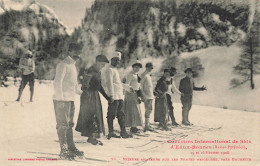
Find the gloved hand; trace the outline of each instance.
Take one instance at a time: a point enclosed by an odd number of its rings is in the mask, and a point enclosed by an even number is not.
[[[207,90],[207,88],[203,85],[201,88],[202,91]]]
[[[138,97],[138,104],[141,104],[142,101],[140,97]]]

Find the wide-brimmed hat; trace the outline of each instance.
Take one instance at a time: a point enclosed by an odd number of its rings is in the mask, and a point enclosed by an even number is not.
[[[99,55],[96,57],[96,61],[109,63],[109,61],[105,55]]]
[[[189,72],[193,73],[195,72],[191,69],[193,68],[188,68],[184,71],[185,73]]]
[[[175,67],[171,67],[170,69],[170,73],[172,77],[173,76],[177,73],[177,69]]]
[[[138,60],[136,60],[132,65],[132,67],[139,66],[141,69],[142,67],[142,65],[140,61]]]
[[[152,68],[153,70],[153,64],[149,62],[146,64],[146,68]]]

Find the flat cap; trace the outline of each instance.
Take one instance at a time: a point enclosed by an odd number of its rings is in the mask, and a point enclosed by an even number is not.
[[[153,69],[153,64],[149,62],[149,63],[146,64],[146,68],[150,67],[151,68]]]
[[[138,60],[137,60],[133,63],[132,67],[136,66],[140,66],[138,67],[142,68],[142,65],[140,61]]]
[[[189,72],[193,73],[194,71],[193,72],[192,68],[188,68],[184,71],[185,73]]]
[[[96,61],[109,63],[109,61],[105,55],[99,55],[96,57]]]

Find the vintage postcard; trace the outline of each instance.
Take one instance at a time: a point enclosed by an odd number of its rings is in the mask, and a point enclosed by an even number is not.
[[[60,166],[96,165],[105,166],[118,166],[122,165],[149,166],[260,166],[260,22],[260,0],[0,0],[0,165],[11,166]]]

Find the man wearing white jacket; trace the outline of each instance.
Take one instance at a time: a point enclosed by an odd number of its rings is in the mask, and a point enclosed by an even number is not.
[[[70,54],[66,58],[57,65],[56,69],[56,73],[54,81],[54,91],[53,100],[56,119],[57,124],[56,127],[60,145],[61,150],[60,153],[60,157],[64,159],[73,160],[75,156],[80,156],[84,155],[84,152],[78,150],[75,146],[73,139],[73,133],[72,128],[74,124],[73,120],[75,107],[74,104],[74,95],[83,93],[78,85],[77,78],[77,72],[75,64],[80,57],[79,55],[80,47],[78,44],[72,43],[69,46],[68,54]]]
[[[152,81],[151,76],[151,72],[153,69],[153,64],[151,63],[147,63],[146,66],[146,70],[141,76],[141,88],[144,102],[145,108],[145,125],[144,132],[149,131],[153,131],[153,130],[150,125],[149,122],[150,115],[153,109],[153,101],[154,97],[153,90],[154,90]]]
[[[16,101],[20,101],[20,99],[22,95],[22,93],[27,83],[29,82],[30,92],[30,102],[33,102],[34,86],[34,78],[35,62],[34,63],[32,52],[30,50],[26,50],[24,54],[25,54],[25,57],[20,59],[19,64],[19,68],[21,69],[22,73],[22,79],[21,84],[19,88],[19,92],[18,97]]]
[[[111,61],[111,65],[105,72],[104,70],[102,80],[102,85],[106,93],[109,97],[110,98],[109,100],[107,116],[107,121],[109,130],[108,139],[112,137],[118,138],[122,137],[123,138],[129,138],[133,137],[126,132],[125,121],[125,114],[123,110],[123,100],[124,98],[123,89],[130,89],[130,87],[122,83],[117,68],[119,66],[121,58],[121,54],[119,52],[118,56],[112,58]],[[121,131],[120,136],[117,136],[114,132],[113,123],[114,118],[117,117],[120,127]]]

